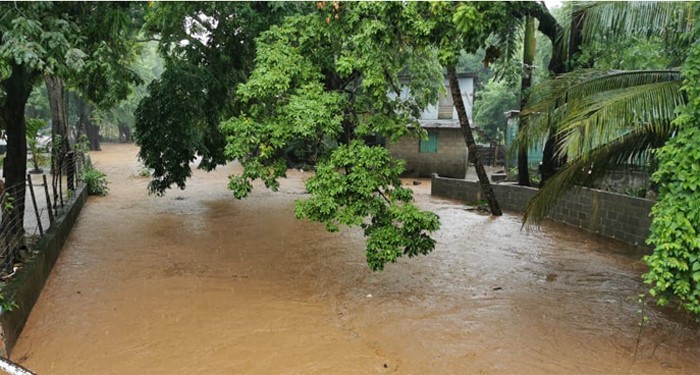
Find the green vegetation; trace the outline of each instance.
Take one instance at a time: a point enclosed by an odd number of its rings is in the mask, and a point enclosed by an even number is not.
[[[650,270],[644,277],[645,282],[651,284],[650,294],[658,298],[658,303],[663,305],[668,304],[672,297],[677,297],[684,308],[693,313],[700,314],[700,85],[700,39],[695,38],[683,67],[684,83],[682,88],[688,99],[687,104],[681,107],[673,124],[678,129],[677,134],[655,153],[659,160],[659,168],[653,176],[654,181],[660,185],[658,203],[652,208],[653,220],[648,243],[655,247],[653,254],[644,258]],[[693,35],[699,35],[697,29]],[[696,3],[694,10],[699,9]]]
[[[319,155],[316,175],[306,183],[311,199],[297,202],[296,217],[322,222],[330,230],[338,230],[339,225],[362,226],[368,239],[366,253],[368,264],[372,269],[379,270],[402,255],[411,256],[431,252],[435,242],[427,235],[440,226],[434,214],[418,210],[412,203],[411,190],[401,187],[399,176],[403,169],[402,164],[391,158],[386,148],[367,142],[376,135],[393,140],[410,133],[420,137],[424,132],[411,118],[436,99],[443,80],[436,54],[427,41],[429,27],[418,15],[418,4],[384,3],[359,3],[336,5],[320,5],[311,12],[288,17],[281,25],[272,27],[257,39],[256,67],[247,82],[238,88],[238,97],[247,108],[243,113],[224,122],[221,128],[227,136],[226,154],[229,158],[240,160],[245,172],[238,176],[232,176],[229,185],[237,198],[245,197],[252,188],[252,179],[262,179],[268,188],[276,189],[286,170],[285,146],[293,142],[316,145],[315,154]],[[410,91],[411,100],[399,100],[399,88],[403,83]],[[329,138],[341,146],[332,149],[321,147]]]
[[[93,166],[88,164],[83,169],[81,172],[80,179],[82,181],[86,184],[89,196],[90,195],[104,196],[108,194],[109,190],[108,185],[108,181],[105,173],[97,169]]]

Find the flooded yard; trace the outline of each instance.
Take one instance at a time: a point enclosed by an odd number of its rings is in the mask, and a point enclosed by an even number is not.
[[[443,220],[436,250],[429,256],[402,260],[379,273],[370,272],[364,260],[364,240],[359,229],[327,234],[323,226],[294,219],[293,201],[303,197],[303,182],[311,174],[292,170],[277,194],[259,187],[244,201],[235,200],[226,188],[227,176],[240,168],[234,164],[211,173],[196,172],[186,191],[171,191],[163,198],[147,196],[148,178],[138,177],[137,147],[132,145],[104,145],[104,151],[92,155],[95,165],[109,174],[110,196],[89,199],[14,350],[11,358],[41,375],[84,374],[556,374],[700,374],[700,330],[681,313],[668,309],[646,308],[650,321],[639,336],[638,294],[646,290],[639,277],[644,267],[623,246],[550,222],[539,232],[520,231],[520,216],[508,214],[496,219],[467,209],[462,204],[429,196],[429,180],[415,187],[419,206],[436,212]]]

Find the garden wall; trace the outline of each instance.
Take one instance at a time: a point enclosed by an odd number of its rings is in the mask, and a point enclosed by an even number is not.
[[[18,306],[11,311],[3,311],[0,315],[0,353],[3,357],[8,358],[33,308],[73,226],[87,198],[87,188],[85,184],[81,184],[77,189],[73,198],[67,203],[64,211],[56,220],[51,227],[41,238],[34,248],[38,253],[34,258],[28,261],[3,289],[7,299],[15,301]]]
[[[635,246],[645,246],[651,222],[650,211],[655,201],[598,190],[583,188],[577,188],[567,193],[550,212],[549,217],[554,220],[575,226],[600,235],[622,241]],[[441,177],[435,174],[432,177],[432,195],[456,199],[467,202],[474,202],[483,198],[478,182]],[[528,202],[534,195],[538,189],[508,184],[491,184],[502,209],[507,211],[524,212]]]

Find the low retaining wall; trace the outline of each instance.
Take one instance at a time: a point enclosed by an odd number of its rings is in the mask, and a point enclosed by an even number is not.
[[[648,235],[651,222],[650,211],[655,201],[598,190],[585,188],[577,188],[565,194],[551,211],[548,216],[553,220],[576,226],[591,232],[622,241],[635,246],[643,246]],[[482,199],[482,194],[478,182],[440,177],[434,174],[432,178],[431,194],[438,196],[461,200],[467,202],[473,202]],[[535,188],[506,184],[491,184],[502,210],[524,212],[528,202],[537,192]]]
[[[8,358],[50,273],[77,218],[87,198],[86,184],[77,189],[75,196],[69,201],[63,214],[57,217],[51,228],[47,231],[34,248],[40,253],[24,265],[23,269],[7,284],[3,290],[7,299],[15,301],[17,307],[11,311],[5,311],[0,314],[0,353],[3,357]]]

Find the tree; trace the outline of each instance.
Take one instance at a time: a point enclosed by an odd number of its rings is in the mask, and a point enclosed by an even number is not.
[[[460,51],[474,52],[482,45],[489,35],[508,25],[505,20],[513,15],[516,8],[504,3],[482,3],[470,4],[464,3],[456,5],[445,3],[432,3],[430,7],[430,14],[429,18],[434,25],[432,37],[440,52],[440,63],[446,67],[452,95],[459,118],[461,128],[470,156],[473,160],[481,188],[492,215],[500,216],[502,213],[480,158],[468,118],[465,111],[456,75],[456,66]]]
[[[652,209],[653,219],[648,244],[655,246],[653,255],[643,257],[650,270],[644,276],[644,282],[651,284],[650,293],[663,306],[676,297],[684,309],[700,315],[700,246],[697,241],[700,221],[698,186],[700,132],[698,102],[698,80],[697,67],[700,62],[700,44],[693,20],[700,14],[698,5],[686,3],[614,3],[584,6],[585,15],[581,30],[583,43],[595,31],[613,38],[632,34],[638,37],[662,38],[666,59],[673,68],[675,62],[685,59],[682,72],[675,69],[627,71],[603,71],[587,70],[575,71],[546,84],[540,98],[529,110],[533,117],[548,116],[558,124],[558,133],[563,138],[558,151],[572,156],[567,166],[550,180],[529,204],[525,221],[540,220],[562,191],[573,183],[585,184],[590,179],[601,176],[613,165],[656,154],[660,167],[652,178],[659,186],[659,200]]]
[[[65,61],[67,56],[77,55],[70,48],[75,29],[73,25],[50,13],[52,5],[47,3],[21,3],[15,4],[5,3],[0,6],[5,17],[0,22],[0,68],[3,73],[0,82],[4,94],[0,115],[7,139],[7,153],[4,163],[5,184],[8,188],[7,192],[12,197],[13,205],[3,213],[2,226],[23,237],[23,225],[27,152],[26,137],[25,106],[35,82],[44,72],[53,70],[60,61]]]
[[[335,231],[342,225],[362,227],[367,238],[366,256],[370,268],[377,271],[402,256],[413,256],[430,252],[436,242],[428,235],[440,227],[437,216],[413,206],[411,190],[402,186],[399,176],[403,169],[402,163],[392,158],[387,149],[377,142],[378,138],[393,140],[406,135],[424,136],[424,131],[415,120],[423,108],[437,100],[443,78],[436,54],[428,38],[430,26],[419,14],[420,5],[412,3],[321,3],[311,13],[293,16],[262,34],[257,42],[256,65],[248,81],[239,87],[238,96],[247,109],[243,113],[224,122],[222,128],[227,136],[226,155],[240,161],[244,168],[242,175],[231,177],[229,185],[236,197],[243,198],[252,190],[252,180],[261,179],[268,188],[276,189],[286,170],[284,155],[285,145],[297,141],[318,145],[320,156],[315,175],[307,181],[306,187],[311,197],[296,203],[297,217],[324,223],[328,230]],[[338,147],[321,147],[325,143]]]
[[[127,143],[132,142],[132,135],[135,119],[134,113],[142,99],[148,95],[148,90],[147,86],[153,81],[160,77],[164,69],[164,62],[158,53],[158,43],[155,41],[147,41],[139,44],[138,53],[138,58],[133,62],[131,67],[138,75],[143,83],[136,86],[126,99],[109,108],[98,108],[92,113],[96,124],[103,132],[105,138],[111,137],[116,140]]]
[[[661,147],[675,131],[672,121],[677,107],[687,100],[680,90],[682,77],[678,69],[635,70],[631,71],[579,69],[542,83],[532,92],[536,92],[524,114],[531,122],[527,137],[537,139],[549,134],[554,124],[554,135],[559,141],[554,151],[560,157],[568,158],[569,162],[546,183],[529,203],[524,220],[528,223],[539,223],[562,194],[574,186],[587,186],[616,166],[649,159],[651,150]],[[668,40],[670,45],[684,42],[678,36],[689,28],[686,19],[687,5],[678,3],[629,3],[623,6],[616,3],[603,3],[581,8],[581,12],[586,12],[586,23],[581,27],[583,46],[597,36],[618,33],[617,39],[629,33],[653,35],[651,28]],[[651,25],[647,18],[650,13],[656,15]],[[608,30],[601,25],[613,25],[613,30]]]
[[[533,69],[536,45],[535,43],[534,18],[531,16],[527,16],[524,31],[524,38],[523,59],[520,101],[520,111],[522,112],[527,102],[529,92],[532,82]],[[526,186],[530,185],[528,158],[528,144],[521,141],[518,152],[518,181],[520,185]],[[527,120],[524,116],[520,116],[518,134],[526,134],[527,128]]]
[[[109,12],[89,12],[83,7],[94,7],[94,4],[72,3],[57,4],[40,2],[24,3],[3,3],[0,7],[4,16],[0,21],[0,85],[3,95],[0,111],[1,124],[7,135],[7,156],[4,163],[4,174],[6,186],[13,188],[7,192],[13,197],[13,208],[3,216],[3,226],[23,235],[23,226],[27,151],[26,138],[25,108],[29,96],[38,79],[45,75],[55,75],[64,78],[80,70],[89,82],[81,81],[88,93],[97,100],[112,89],[93,85],[106,82],[95,78],[105,75],[105,68],[114,67],[93,56],[101,50],[80,50],[86,47],[85,41],[100,39],[100,45],[107,45],[110,51],[125,42],[120,35],[101,28],[85,26],[114,15]],[[123,5],[110,5],[117,8]],[[122,72],[118,66],[113,68]],[[110,79],[116,76],[107,75]]]
[[[148,86],[148,94],[140,103],[135,113],[135,141],[141,148],[139,155],[145,166],[153,170],[149,192],[161,195],[174,184],[182,190],[191,174],[190,164],[198,156],[202,157],[199,168],[211,170],[229,160],[224,154],[225,140],[219,128],[220,121],[238,114],[242,108],[235,94],[237,85],[247,79],[252,69],[255,50],[255,38],[268,27],[299,8],[299,4],[256,2],[249,3],[235,2],[163,2],[150,5],[146,18],[146,37],[159,38],[159,51],[165,62],[165,69],[160,77]]]

